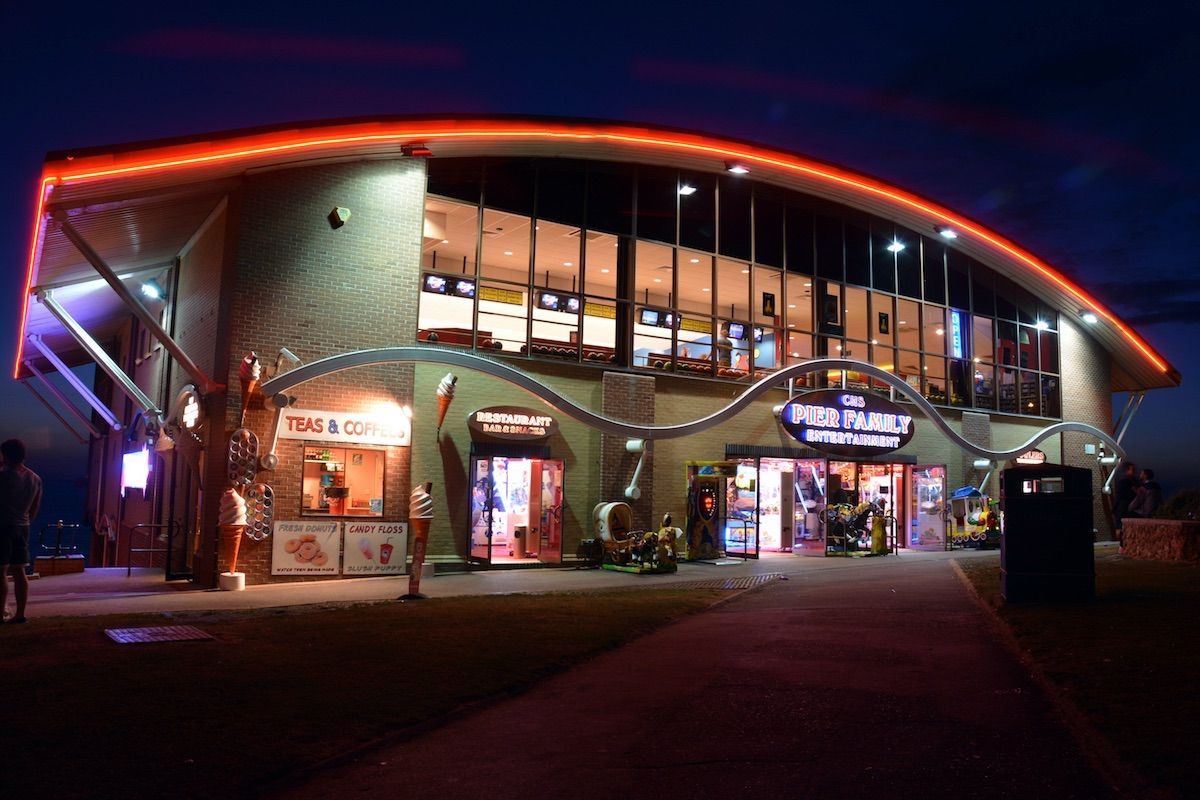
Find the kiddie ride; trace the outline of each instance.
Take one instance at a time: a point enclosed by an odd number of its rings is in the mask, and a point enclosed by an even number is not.
[[[980,549],[989,549],[1000,545],[1000,526],[998,502],[990,499],[975,487],[967,486],[954,491],[950,496],[950,509],[947,521],[947,541],[952,548],[972,547]]]
[[[894,551],[895,519],[887,515],[882,506],[874,502],[866,502],[853,506],[849,504],[831,504],[826,507],[825,511],[827,554],[872,556],[889,554]]]
[[[672,526],[671,514],[664,515],[659,531],[633,530],[633,515],[630,506],[623,502],[605,502],[595,506],[592,517],[596,536],[602,547],[601,567],[605,569],[640,574],[670,573],[677,571],[677,561],[681,555],[680,547],[686,547],[681,530]]]

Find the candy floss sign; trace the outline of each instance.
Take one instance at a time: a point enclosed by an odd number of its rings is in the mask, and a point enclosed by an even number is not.
[[[408,524],[403,522],[358,522],[348,521],[343,524],[343,574],[360,576],[392,574],[403,574],[405,570]]]
[[[833,455],[866,456],[890,452],[906,445],[914,436],[913,417],[888,400],[870,395],[832,390],[808,393],[794,398],[782,407],[780,417],[782,425],[797,440],[813,449]]]
[[[398,409],[394,414],[388,414],[298,409],[285,409],[279,419],[278,438],[337,443],[361,443],[394,446],[409,446],[411,441],[411,420]]]

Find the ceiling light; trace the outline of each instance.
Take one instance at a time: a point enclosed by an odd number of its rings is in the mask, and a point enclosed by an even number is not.
[[[441,243],[444,244],[449,244],[449,240],[445,239],[443,239]]]
[[[750,270],[748,269],[744,269],[740,271],[743,274],[749,274]]]
[[[661,283],[663,279],[659,278],[655,278],[654,277],[653,282],[657,283]]]
[[[504,251],[504,255],[507,256],[511,256],[513,255],[513,251]]]
[[[703,287],[702,290],[702,292],[710,292],[710,289],[707,287]]]
[[[981,358],[977,357],[975,357],[974,360],[975,363],[981,363]]]
[[[899,325],[903,325],[907,324],[905,320],[899,320],[898,323]]]
[[[739,175],[746,174],[750,172],[749,168],[742,164],[737,162],[725,162],[725,167],[728,172]]]
[[[788,328],[791,329],[795,328],[796,326],[794,323],[792,324],[788,324]]]
[[[164,292],[160,284],[155,279],[150,279],[143,282],[141,287],[141,291],[144,296],[153,300],[157,300],[163,298]]]
[[[691,258],[689,263],[696,264],[700,263],[700,259],[698,258]]]
[[[893,240],[893,242],[887,245],[886,249],[893,253],[897,253],[905,249],[905,245],[898,240]]]
[[[944,335],[944,329],[940,327],[935,329],[935,333],[940,336]]]
[[[564,263],[563,261],[563,266],[568,267],[572,267],[574,262],[566,261]]]
[[[836,350],[840,352],[842,350],[842,346],[841,345],[837,345],[836,348]]]
[[[799,358],[800,354],[797,352],[793,352],[789,355],[794,358]]]
[[[1099,320],[1096,314],[1089,311],[1086,311],[1082,313],[1081,317],[1083,321],[1089,324],[1096,324]]]
[[[790,309],[796,308],[796,304],[789,304],[786,306]]]
[[[952,240],[958,238],[957,232],[953,229],[946,226],[939,225],[935,225],[934,230],[945,239]]]
[[[603,268],[599,271],[602,273],[608,274],[610,271],[608,268]]]
[[[678,190],[678,194],[682,196],[689,196],[693,194],[697,191],[696,187],[692,186],[688,184],[680,184]]]
[[[811,282],[806,282],[802,285],[805,287],[810,287],[812,286]]]
[[[876,339],[872,339],[871,342],[872,345],[878,345],[879,343],[880,342]]]
[[[1044,331],[1049,329],[1049,324],[1047,321],[1038,319],[1035,326],[1038,331]]]

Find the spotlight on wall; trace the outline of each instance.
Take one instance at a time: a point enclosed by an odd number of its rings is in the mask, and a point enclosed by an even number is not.
[[[344,225],[351,218],[351,213],[349,209],[341,207],[335,207],[329,214],[327,218],[331,228],[336,230]]]
[[[1035,328],[1040,331],[1045,331],[1049,329],[1049,323],[1045,320],[1040,319],[1036,321]]]
[[[271,374],[273,376],[278,374],[285,360],[297,366],[301,363],[301,359],[297,356],[288,348],[282,346],[278,353],[274,364],[274,368]]]
[[[161,285],[154,279],[149,279],[142,282],[141,289],[141,293],[146,297],[152,300],[157,300],[162,299],[165,293]]]
[[[979,459],[975,459],[973,462],[973,467],[978,470],[989,469],[992,465],[991,460],[983,458]]]
[[[935,225],[934,229],[941,237],[951,240],[959,238],[957,232],[952,228],[941,225]]]
[[[697,187],[685,183],[678,186],[678,194],[682,196],[689,196],[693,194],[697,191]]]
[[[429,157],[433,155],[431,150],[425,146],[420,144],[413,144],[409,145],[401,145],[401,151],[402,155],[408,157]]]
[[[748,174],[751,170],[743,164],[738,162],[725,162],[725,169],[730,173],[739,175]]]
[[[1098,316],[1092,312],[1084,310],[1081,314],[1081,318],[1084,322],[1092,325],[1096,324],[1099,320]]]

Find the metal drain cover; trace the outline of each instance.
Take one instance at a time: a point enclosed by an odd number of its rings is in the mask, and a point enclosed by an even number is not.
[[[114,641],[120,644],[127,644],[214,639],[211,635],[191,625],[179,625],[177,626],[166,626],[130,628],[105,629],[105,633]]]
[[[783,573],[767,573],[733,578],[721,578],[664,584],[650,588],[675,589],[705,589],[742,590],[751,588],[779,580],[783,577]]]

